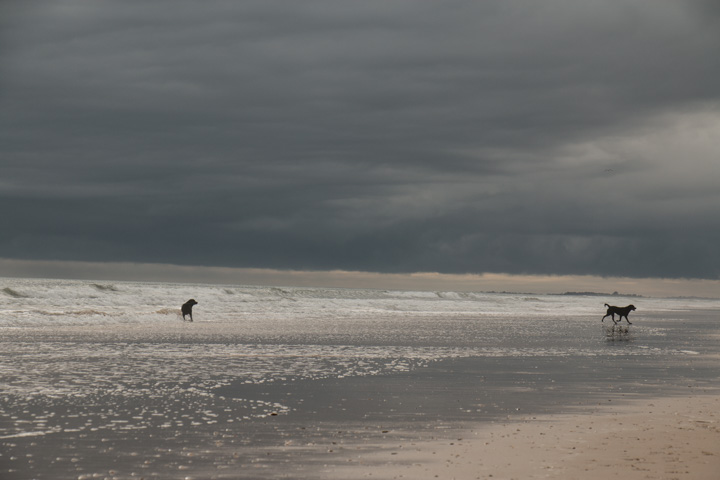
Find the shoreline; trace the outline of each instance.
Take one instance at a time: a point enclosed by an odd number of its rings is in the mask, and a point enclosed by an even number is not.
[[[448,360],[401,375],[321,381],[293,385],[291,397],[302,398],[302,407],[288,416],[271,417],[265,427],[285,441],[260,443],[246,450],[249,472],[221,472],[219,479],[298,478],[318,480],[402,479],[562,479],[604,480],[608,478],[639,479],[716,480],[720,465],[720,391],[712,377],[716,356],[672,357],[681,362],[664,362],[662,368],[633,365],[654,381],[646,383],[622,379],[623,369],[608,369],[600,363],[588,383],[578,379],[589,374],[585,367],[594,362],[578,363],[578,358],[460,359]],[[537,367],[546,379],[538,386],[529,367]],[[271,400],[287,394],[284,385],[274,392],[264,391]],[[691,379],[675,369],[678,363],[698,375]],[[240,386],[234,384],[222,393],[229,394]]]
[[[48,460],[56,465],[29,464],[27,469],[7,470],[8,478],[25,479],[34,470],[33,478],[56,478],[58,470],[88,479],[101,474],[120,479],[141,478],[174,479],[180,470],[188,479],[303,479],[307,480],[412,479],[538,479],[542,478],[604,480],[609,478],[639,479],[715,480],[720,467],[720,391],[706,373],[696,380],[674,374],[672,384],[631,389],[627,383],[612,389],[614,376],[604,379],[593,392],[578,382],[558,358],[547,361],[566,377],[541,388],[529,388],[507,374],[526,362],[522,359],[495,372],[489,381],[459,389],[482,368],[486,376],[507,362],[507,358],[472,366],[478,359],[460,359],[400,375],[302,382],[290,385],[253,385],[239,391],[241,384],[228,386],[225,395],[234,390],[245,398],[261,398],[273,405],[280,394],[299,409],[288,415],[271,415],[238,424],[217,422],[166,432],[162,425],[128,435],[122,430],[78,436],[69,429],[49,436],[7,438],[5,445],[13,444],[14,457],[30,452],[34,461]],[[73,457],[62,453],[70,441],[78,442],[73,448],[94,453],[77,467],[65,464]],[[693,372],[700,373],[708,360],[690,356]],[[500,403],[486,411],[477,394],[488,390],[487,401]],[[666,362],[662,371],[668,376],[672,370]],[[578,366],[574,358],[565,362]],[[574,393],[573,385],[585,394]]]
[[[360,452],[357,446],[348,445],[322,470],[320,478],[327,479],[351,480],[364,478],[387,479],[405,478],[418,480],[442,478],[469,479],[531,479],[538,478],[604,480],[608,478],[643,479],[715,480],[720,467],[720,394],[714,393],[632,400],[616,405],[582,409],[580,413],[513,416],[502,422],[479,424],[470,429],[450,432],[446,436],[401,443],[384,442],[371,449],[365,444]]]
[[[577,298],[495,298],[479,301],[459,296],[369,294],[360,291],[317,297],[314,292],[140,285],[91,287],[62,283],[52,286],[29,283],[10,298],[15,310],[6,310],[2,362],[5,377],[0,413],[0,478],[11,480],[71,478],[276,480],[361,479],[587,478],[586,467],[610,477],[636,471],[648,478],[695,480],[715,471],[720,453],[706,446],[718,444],[716,419],[706,411],[718,412],[718,310],[703,302],[664,301],[649,307],[629,334],[609,337],[596,312],[596,300]],[[207,321],[182,323],[164,307],[190,297],[202,298]],[[660,439],[679,443],[649,445]]]

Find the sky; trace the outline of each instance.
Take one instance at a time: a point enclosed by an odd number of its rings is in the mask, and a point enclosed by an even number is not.
[[[567,280],[564,290],[574,290],[577,278],[647,280],[717,287],[720,272],[720,3],[708,0],[530,0],[472,1],[400,0],[208,1],[6,0],[0,8],[0,265],[14,275],[36,275],[40,265],[60,276],[104,265],[119,276],[134,264],[138,278],[175,266],[189,278],[220,271],[264,272],[301,283],[298,272],[313,275],[383,275],[384,279],[418,278],[430,273],[440,282],[503,278]]]

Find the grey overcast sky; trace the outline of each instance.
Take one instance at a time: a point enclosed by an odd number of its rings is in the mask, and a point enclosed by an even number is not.
[[[165,264],[286,270],[341,270],[393,273],[419,272],[613,276],[720,279],[720,2],[708,0],[498,0],[494,1],[380,0],[225,1],[148,0],[5,0],[0,7],[0,257],[6,259]]]

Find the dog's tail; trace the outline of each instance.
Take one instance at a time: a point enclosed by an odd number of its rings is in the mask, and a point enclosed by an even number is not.
[[[604,305],[609,308],[610,307],[606,302]]]

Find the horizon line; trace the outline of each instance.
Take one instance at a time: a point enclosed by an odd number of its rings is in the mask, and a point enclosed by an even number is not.
[[[135,262],[91,262],[87,261],[10,259],[0,257],[0,276],[18,278],[47,278],[77,280],[143,281],[174,283],[189,283],[280,286],[355,288],[436,291],[555,294],[591,292],[605,295],[604,291],[621,292],[620,296],[720,298],[720,280],[654,278],[606,277],[595,275],[513,274],[499,273],[464,273],[460,274],[431,272],[391,273],[339,270],[286,270],[263,268],[200,266]]]

